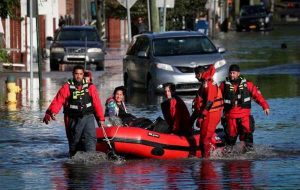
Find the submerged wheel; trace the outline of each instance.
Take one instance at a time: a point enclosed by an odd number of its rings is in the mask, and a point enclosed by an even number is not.
[[[150,95],[154,95],[155,93],[155,89],[154,85],[153,80],[152,78],[149,78],[147,82],[147,94]]]
[[[124,75],[124,85],[126,89],[127,93],[127,95],[131,93],[133,86],[133,82],[132,81],[126,73]]]
[[[58,71],[59,69],[59,63],[55,61],[50,59],[50,70],[53,71]]]
[[[241,32],[242,31],[242,27],[238,25],[237,24],[236,29],[237,32]]]
[[[96,71],[104,71],[104,60],[101,61],[100,60],[96,66]]]

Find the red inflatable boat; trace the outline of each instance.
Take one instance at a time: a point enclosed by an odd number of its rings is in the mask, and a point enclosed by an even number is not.
[[[197,157],[201,157],[201,152],[199,148],[199,141],[200,135],[198,134],[194,135],[194,141],[183,136],[179,136],[172,134],[164,134],[140,128],[134,127],[124,127],[105,127],[105,133],[103,133],[103,128],[96,128],[97,140],[97,151],[106,152],[111,151],[106,140],[108,138],[110,142],[116,153],[121,155],[138,157],[145,158],[171,159],[188,158],[192,154],[196,154]],[[217,147],[225,146],[219,137],[215,136]],[[196,147],[192,143],[190,142],[196,142]]]

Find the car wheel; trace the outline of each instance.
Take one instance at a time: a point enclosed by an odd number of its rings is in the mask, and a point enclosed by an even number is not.
[[[96,70],[99,71],[104,71],[104,61],[99,61],[97,65],[96,66]]]
[[[242,30],[242,28],[241,27],[237,25],[236,28],[236,29],[237,32],[241,32]]]
[[[129,94],[130,94],[132,90],[133,86],[133,82],[132,81],[125,72],[124,77],[124,85],[126,89],[128,95]]]
[[[147,94],[150,95],[154,95],[155,94],[155,90],[154,86],[153,79],[149,78],[147,82]]]
[[[59,63],[55,61],[51,60],[50,61],[50,70],[53,71],[58,71],[59,69]]]

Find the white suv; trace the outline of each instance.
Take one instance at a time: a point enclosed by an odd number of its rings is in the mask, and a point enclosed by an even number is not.
[[[226,62],[221,53],[225,52],[225,48],[217,48],[208,37],[199,32],[193,31],[172,31],[174,32],[152,33],[146,33],[135,36],[128,48],[127,52],[123,60],[124,83],[127,88],[132,87],[140,87],[147,88],[148,90],[157,92],[162,91],[162,84],[166,82],[173,82],[176,86],[177,91],[194,91],[198,89],[199,84],[194,74],[194,69],[196,66],[214,64],[216,68],[216,72],[214,79],[219,82],[225,79],[228,69]]]

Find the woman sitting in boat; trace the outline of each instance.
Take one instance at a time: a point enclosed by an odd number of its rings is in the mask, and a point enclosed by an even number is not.
[[[105,115],[107,123],[107,126],[130,126],[141,127],[146,128],[152,124],[152,121],[146,118],[138,118],[128,112],[125,103],[126,90],[124,86],[119,86],[114,89],[113,95],[106,100],[105,108]]]
[[[125,118],[123,117],[127,116],[127,110],[125,104],[125,96],[126,92],[125,87],[121,86],[119,86],[115,88],[112,96],[107,99],[105,105],[105,115],[107,123],[107,125],[122,126],[123,124],[122,119],[120,118]]]
[[[171,83],[166,83],[162,85],[164,86],[163,87],[166,100],[165,101],[161,103],[161,109],[165,120],[168,125],[168,129],[169,133],[173,133],[179,135],[188,136],[192,136],[193,132],[192,126],[190,122],[190,114],[184,102],[176,93],[176,89],[175,84]]]

